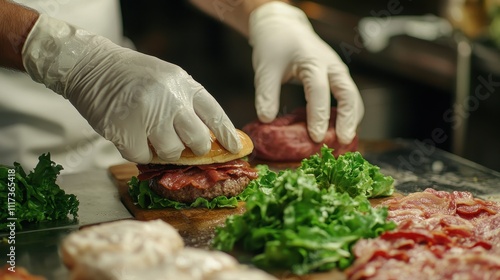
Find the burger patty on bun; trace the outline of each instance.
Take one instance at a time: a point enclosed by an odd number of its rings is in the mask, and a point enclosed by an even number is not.
[[[142,181],[149,181],[149,186],[151,190],[162,197],[175,201],[187,203],[192,203],[199,197],[210,200],[218,196],[234,197],[241,193],[247,186],[250,181],[258,177],[257,171],[251,167],[249,163],[241,158],[251,153],[253,149],[253,144],[249,137],[244,132],[237,130],[238,134],[243,145],[242,150],[237,154],[232,154],[222,147],[215,138],[212,138],[212,148],[208,154],[201,156],[194,155],[190,149],[186,148],[182,154],[180,159],[173,162],[166,162],[160,159],[155,153],[151,164],[138,164],[139,174],[138,179]]]
[[[232,178],[217,182],[209,188],[205,189],[199,189],[191,185],[186,186],[179,190],[170,190],[158,183],[158,179],[154,179],[150,180],[150,188],[156,193],[165,198],[175,201],[187,203],[192,203],[199,197],[211,200],[218,196],[234,197],[240,194],[248,185],[251,179],[247,177],[240,177],[236,178]]]

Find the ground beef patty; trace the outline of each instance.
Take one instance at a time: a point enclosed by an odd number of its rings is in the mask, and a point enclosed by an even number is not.
[[[307,129],[306,108],[299,108],[288,114],[278,117],[273,121],[269,123],[263,123],[257,120],[244,126],[243,129],[250,137],[254,144],[253,156],[257,159],[273,162],[298,162],[320,152],[321,148],[325,145],[333,149],[335,157],[350,151],[356,151],[358,142],[357,135],[350,144],[345,145],[339,143],[335,132],[336,113],[336,109],[334,106],[331,110],[329,128],[324,139],[321,143],[315,143],[310,137]]]
[[[152,190],[159,195],[165,198],[176,201],[186,203],[192,203],[199,197],[201,197],[210,200],[218,196],[222,196],[233,197],[238,195],[246,188],[250,181],[248,177],[242,176],[244,177],[230,178],[222,181],[218,181],[214,186],[206,189],[199,189],[190,185],[177,190],[170,190],[158,183],[158,178],[162,178],[160,177],[152,178],[149,183]]]

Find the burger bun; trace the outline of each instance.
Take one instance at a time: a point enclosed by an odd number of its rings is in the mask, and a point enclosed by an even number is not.
[[[200,156],[195,155],[191,149],[187,147],[184,149],[179,159],[174,161],[167,161],[160,158],[151,144],[150,147],[153,153],[153,158],[150,164],[162,164],[185,165],[201,165],[217,163],[222,163],[237,159],[239,159],[252,153],[254,146],[252,140],[247,134],[240,130],[236,129],[238,135],[242,144],[242,148],[238,154],[234,154],[225,149],[211,132],[211,149],[207,154]]]

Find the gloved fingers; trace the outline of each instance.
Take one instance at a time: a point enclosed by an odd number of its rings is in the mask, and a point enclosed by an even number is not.
[[[339,141],[342,144],[347,144],[351,143],[355,136],[357,127],[363,116],[364,112],[364,108],[361,96],[357,87],[351,77],[345,64],[337,57],[338,61],[329,67],[328,75],[331,89],[333,94],[337,101],[336,133]]]
[[[164,123],[166,124],[156,126],[150,133],[149,139],[160,159],[167,161],[174,161],[179,159],[183,150],[186,148],[184,144],[178,135],[171,123]]]
[[[150,135],[150,140],[155,146],[160,157],[165,160],[175,160],[179,158],[181,153],[185,146],[189,147],[195,155],[201,156],[205,154],[210,150],[211,146],[210,134],[208,129],[191,108],[181,108],[173,120],[173,129],[169,127],[166,128],[160,124]],[[162,134],[166,134],[166,132],[161,133],[161,130],[170,132],[168,134],[176,134],[177,138],[173,136],[161,137]],[[169,142],[173,140],[175,142]]]
[[[312,140],[317,143],[323,141],[328,129],[331,109],[331,100],[329,83],[327,73],[325,68],[321,67],[319,63],[315,63],[309,60],[305,60],[305,62],[298,63],[294,70],[295,76],[299,78],[304,86],[305,96],[307,103],[307,129]]]
[[[185,147],[177,134],[173,128],[171,129],[160,129],[153,131],[149,137],[149,139],[160,159],[167,161],[174,161],[179,159],[181,154]]]
[[[265,123],[273,121],[277,115],[279,110],[281,87],[281,83],[283,78],[284,68],[263,64],[261,63],[255,70],[255,102],[256,112],[259,120]]]
[[[205,154],[209,152],[211,148],[211,140],[210,133],[208,128],[202,121],[192,108],[184,108],[178,112],[173,121],[174,123],[174,127],[182,142],[188,147],[192,150],[195,155],[200,156]]]
[[[145,131],[134,131],[134,133],[121,133],[117,131],[110,131],[107,128],[102,135],[114,143],[118,150],[121,154],[123,158],[130,161],[142,164],[146,164],[150,162],[152,158],[152,153],[148,146],[147,140],[147,136]]]
[[[193,106],[196,113],[214,134],[223,147],[232,153],[237,154],[242,148],[242,144],[234,126],[218,102],[204,89],[201,89],[193,98]]]

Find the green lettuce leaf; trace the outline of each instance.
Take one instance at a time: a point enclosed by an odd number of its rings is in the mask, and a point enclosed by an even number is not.
[[[386,231],[395,228],[395,224],[386,220],[388,212],[386,208],[372,208],[366,195],[374,192],[380,188],[377,184],[389,189],[392,188],[392,179],[377,173],[379,169],[367,163],[359,154],[348,155],[336,161],[331,149],[323,148],[320,154],[303,161],[302,166],[294,170],[286,170],[275,173],[264,165],[258,166],[259,178],[249,183],[255,191],[247,198],[245,214],[229,216],[224,226],[216,228],[216,234],[212,244],[213,248],[225,251],[242,250],[253,255],[252,261],[256,266],[268,270],[278,269],[291,271],[296,274],[300,275],[316,271],[326,271],[335,268],[344,269],[352,263],[354,258],[351,249],[357,240],[364,238],[374,238]],[[384,194],[391,193],[388,189]]]
[[[2,211],[0,211],[0,230],[5,230],[8,223],[8,218],[16,218],[16,224],[18,228],[22,228],[22,223],[29,222],[38,222],[54,220],[66,220],[70,214],[75,220],[78,215],[79,202],[76,196],[72,194],[67,194],[60,188],[56,182],[58,176],[63,167],[53,162],[50,158],[50,153],[40,155],[39,161],[34,170],[27,174],[19,163],[15,162],[13,167],[0,165],[0,199],[2,202]],[[15,202],[15,208],[9,208],[7,204],[10,198],[14,198]],[[15,177],[9,176],[9,170],[15,170]],[[14,183],[14,195],[12,195],[12,186],[9,186],[9,182]]]
[[[393,194],[394,190],[394,179],[389,176],[385,176],[380,172],[380,168],[366,161],[359,152],[348,152],[335,158],[332,153],[332,149],[323,146],[320,155],[314,155],[309,158],[302,161],[299,168],[308,174],[312,174],[316,177],[318,185],[322,188],[328,188],[332,187],[338,192],[343,193],[347,193],[352,197],[362,195],[370,198],[374,197],[389,196]]]
[[[256,191],[247,187],[244,191],[237,196],[229,198],[225,196],[218,196],[211,200],[199,197],[193,203],[184,203],[168,199],[160,196],[150,189],[148,181],[141,181],[136,177],[134,175],[128,183],[129,187],[128,191],[131,196],[134,203],[142,208],[147,209],[176,208],[174,209],[201,208],[206,208],[210,209],[219,208],[232,208],[237,207],[239,201],[244,201],[252,193]]]

